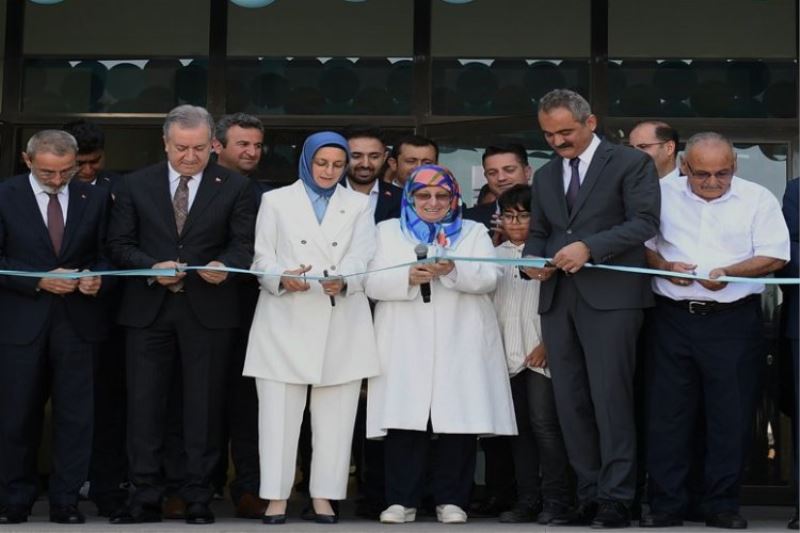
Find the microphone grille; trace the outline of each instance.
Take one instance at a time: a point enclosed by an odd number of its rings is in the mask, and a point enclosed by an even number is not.
[[[428,248],[426,245],[422,244],[417,244],[414,249],[415,253],[418,257],[425,257],[427,256]]]

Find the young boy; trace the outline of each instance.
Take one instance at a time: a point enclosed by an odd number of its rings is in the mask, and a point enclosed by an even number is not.
[[[500,515],[500,522],[537,522],[544,525],[569,513],[571,500],[568,461],[557,416],[547,363],[546,349],[541,340],[540,318],[537,311],[539,297],[540,281],[523,279],[518,266],[503,266],[503,274],[498,280],[494,301],[503,338],[519,434],[511,439],[518,498],[514,507]],[[528,185],[517,185],[501,194],[498,200],[502,227],[508,240],[495,247],[499,258],[520,258],[529,232],[531,191]]]

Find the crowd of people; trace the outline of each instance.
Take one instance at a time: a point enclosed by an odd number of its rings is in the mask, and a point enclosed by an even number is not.
[[[0,276],[0,525],[26,522],[40,490],[36,461],[46,400],[52,405],[52,464],[47,487],[51,522],[84,523],[78,504],[82,487],[111,524],[141,524],[177,517],[192,525],[215,522],[209,503],[227,487],[238,517],[285,524],[293,488],[309,495],[303,519],[335,524],[356,462],[358,487],[357,514],[386,523],[413,522],[419,512],[432,512],[441,523],[463,523],[471,516],[498,516],[500,521],[609,528],[678,526],[689,520],[729,529],[747,528],[738,506],[766,350],[761,311],[762,282],[727,278],[798,277],[798,180],[789,181],[782,208],[768,189],[738,176],[732,141],[713,131],[690,136],[679,160],[677,131],[660,121],[639,122],[624,146],[600,139],[588,101],[573,91],[558,88],[539,100],[538,124],[556,157],[534,172],[521,144],[487,146],[481,159],[488,189],[475,206],[466,208],[457,176],[440,164],[436,142],[413,134],[388,147],[379,129],[314,132],[302,144],[295,183],[274,190],[251,178],[263,154],[265,128],[257,118],[239,112],[214,121],[205,109],[185,104],[168,112],[162,131],[167,160],[120,177],[106,171],[102,131],[83,120],[33,134],[22,156],[30,172],[0,182],[0,269],[15,272]],[[784,290],[785,327],[798,384],[798,294],[796,288]],[[486,495],[474,502],[477,447],[485,456]],[[236,477],[227,484],[229,457]],[[532,267],[525,257],[546,258]]]

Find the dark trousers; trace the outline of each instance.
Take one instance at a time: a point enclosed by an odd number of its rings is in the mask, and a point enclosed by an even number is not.
[[[467,434],[440,434],[433,436],[430,431],[419,431],[390,429],[385,439],[386,502],[390,505],[395,504],[417,508],[426,489],[426,482],[430,483],[430,490],[436,505],[453,504],[467,510],[474,475],[476,452],[476,436]],[[426,476],[429,458],[431,470],[430,479]]]
[[[90,485],[90,498],[99,504],[109,504],[114,505],[124,502],[127,497],[127,491],[120,486],[127,478],[126,431],[125,330],[120,327],[113,327],[109,340],[99,345],[95,362],[95,426],[89,475]]]
[[[42,332],[30,345],[0,344],[0,450],[0,480],[7,505],[30,507],[37,497],[38,483],[36,463],[42,424],[44,402],[49,393],[52,400],[53,437],[52,450],[52,470],[49,481],[49,498],[51,505],[77,504],[79,489],[88,476],[92,443],[93,421],[93,368],[94,346],[80,337],[72,326],[62,300],[54,297],[50,317]]]
[[[570,501],[570,475],[567,456],[556,411],[554,395],[550,379],[539,373],[526,369],[511,379],[511,387],[519,435],[511,438],[512,449],[518,499],[532,502],[542,498],[547,501],[558,502],[568,505]]]
[[[642,321],[642,309],[594,310],[582,299],[571,277],[559,275],[557,291],[549,311],[541,316],[543,339],[550,355],[548,359],[558,414],[569,459],[577,478],[577,498],[583,502],[599,499],[629,503],[634,499],[636,474],[636,436],[633,409],[633,381],[636,353],[636,341]]]
[[[511,437],[503,436],[479,439],[479,444],[484,452],[485,472],[486,500],[495,499],[502,508],[509,508],[516,498],[515,470],[512,452]]]
[[[355,424],[353,443],[353,458],[362,458],[357,463],[357,468],[360,498],[370,510],[382,510],[386,507],[385,492],[384,440],[365,439],[366,431],[366,399],[363,393],[358,406]]]
[[[183,293],[169,294],[153,324],[146,328],[129,328],[127,341],[128,415],[128,447],[131,481],[136,488],[132,503],[153,506],[160,505],[165,485],[162,469],[162,459],[168,418],[166,414],[174,381],[173,373],[178,367],[182,380],[181,392],[183,438],[185,458],[185,475],[178,493],[187,502],[209,503],[213,494],[210,478],[220,456],[220,432],[224,402],[224,389],[231,335],[229,330],[210,330],[199,324]]]
[[[789,339],[789,343],[791,352],[794,380],[794,415],[792,419],[793,467],[793,480],[795,487],[797,491],[798,479],[798,471],[800,470],[799,455],[800,440],[798,438],[798,419],[800,416],[800,341],[796,338],[794,339]]]
[[[654,314],[648,409],[649,414],[648,465],[651,487],[651,507],[652,511],[681,515],[687,511],[690,501],[688,478],[696,439],[697,416],[705,410],[705,459],[703,507],[706,513],[738,510],[740,485],[749,443],[766,348],[759,300],[753,300],[746,304],[704,316],[692,314],[659,298]]]

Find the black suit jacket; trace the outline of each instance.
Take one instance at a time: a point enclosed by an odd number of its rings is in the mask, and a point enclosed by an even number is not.
[[[53,250],[46,224],[39,209],[27,174],[12,177],[0,184],[0,270],[49,271],[55,268],[105,270],[111,266],[103,253],[108,208],[107,193],[74,179],[69,185],[69,197],[64,236],[59,255]],[[63,298],[74,328],[83,339],[93,342],[103,340],[108,334],[108,324],[104,317],[107,312],[103,304],[103,295],[111,282],[104,277],[101,293],[96,297],[83,295],[79,291],[60,297],[45,291],[37,291],[39,278],[0,276],[0,336],[2,342],[14,344],[29,344],[40,334],[49,319],[50,308],[56,298]]]
[[[594,155],[582,184],[572,214],[568,213],[563,182],[562,157],[556,157],[536,172],[533,181],[531,212],[531,231],[523,254],[551,258],[560,248],[577,241],[582,241],[589,247],[591,254],[589,261],[594,263],[646,267],[644,242],[657,234],[660,216],[660,191],[657,173],[651,158],[641,151],[602,141]],[[573,278],[579,293],[591,307],[601,310],[642,308],[653,305],[653,297],[648,276],[585,268],[580,270]],[[538,312],[543,313],[549,311],[560,276],[554,276],[542,285]]]
[[[156,262],[177,260],[192,266],[201,266],[215,260],[227,266],[246,269],[251,266],[253,253],[255,201],[250,180],[211,162],[205,170],[182,232],[178,236],[169,187],[167,162],[163,162],[123,177],[116,188],[108,241],[111,258],[118,267],[128,269],[151,268]],[[220,285],[208,284],[193,270],[184,279],[186,297],[200,324],[208,328],[232,328],[238,326],[240,318],[237,283],[230,283],[234,275]],[[118,319],[120,324],[132,327],[147,327],[155,320],[167,291],[165,287],[141,277],[126,280]]]
[[[379,192],[374,217],[375,225],[385,220],[400,217],[403,189],[380,179],[378,180]],[[339,182],[345,187],[349,187],[348,179],[344,178]]]
[[[497,202],[490,202],[492,203],[476,205],[463,211],[463,219],[472,220],[481,223],[491,232],[492,226],[492,217],[497,211]]]

